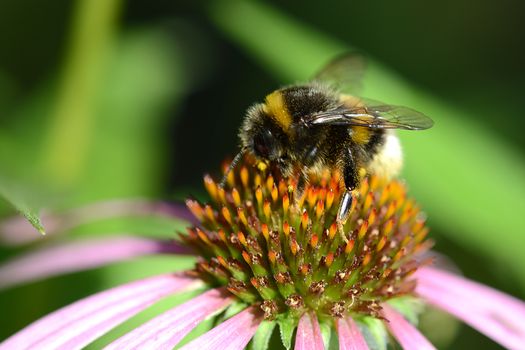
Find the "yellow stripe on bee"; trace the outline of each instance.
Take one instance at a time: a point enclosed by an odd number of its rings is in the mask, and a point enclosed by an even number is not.
[[[282,93],[280,91],[276,91],[266,96],[264,110],[267,113],[282,127],[284,131],[287,131],[290,126],[292,122],[292,118],[288,111],[287,107],[286,107]]]
[[[360,107],[365,107],[363,100],[358,97],[350,95],[344,94],[340,94],[339,96],[339,100],[343,103],[345,107],[351,108]]]
[[[352,141],[358,144],[366,144],[370,140],[371,132],[369,128],[357,126],[352,126]],[[342,94],[338,97],[345,107],[353,109],[357,107],[362,107],[362,113],[367,113],[365,104],[363,102],[360,98],[350,95]]]
[[[351,138],[352,136],[352,141],[356,143],[357,144],[366,144],[370,140],[371,132],[369,128],[358,126],[352,126],[352,133]]]

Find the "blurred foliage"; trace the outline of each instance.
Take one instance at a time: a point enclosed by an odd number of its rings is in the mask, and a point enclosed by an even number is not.
[[[16,200],[20,209],[65,209],[95,200],[120,197],[182,198],[190,194],[201,196],[201,175],[206,172],[216,173],[223,158],[236,150],[238,126],[247,107],[281,84],[306,80],[335,54],[357,47],[371,56],[364,92],[365,96],[422,110],[436,121],[434,129],[419,133],[401,133],[406,159],[404,178],[428,215],[437,249],[449,257],[469,276],[522,298],[525,294],[525,256],[521,253],[524,228],[525,166],[523,129],[525,102],[521,95],[525,88],[522,14],[525,3],[515,0],[473,2],[448,0],[438,2],[338,1],[315,2],[218,0],[210,1],[178,1],[58,0],[44,4],[35,0],[5,0],[0,6],[0,192]],[[45,313],[93,292],[153,273],[186,268],[192,264],[192,259],[161,257],[142,259],[41,282],[2,293],[0,307],[11,317],[0,322],[0,340]],[[73,230],[67,236],[82,237],[118,232],[168,236],[181,227],[170,221],[126,219],[109,220]],[[464,326],[449,348],[496,348],[492,342]],[[175,303],[171,301],[145,312],[93,344],[96,349],[130,327]],[[19,250],[2,249],[0,257],[16,254]],[[1,213],[14,214],[7,204],[0,207]]]
[[[31,194],[32,190],[25,185],[18,183],[18,181],[0,177],[0,196],[22,215],[26,218],[29,223],[41,234],[45,235],[45,230],[38,212],[35,206],[30,204],[36,202],[31,199]]]

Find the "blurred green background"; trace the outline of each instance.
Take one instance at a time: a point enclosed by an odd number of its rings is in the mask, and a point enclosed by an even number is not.
[[[525,3],[519,0],[488,1],[446,0],[437,2],[405,1],[332,1],[320,2],[215,0],[211,1],[140,1],[96,0],[72,1],[3,0],[0,6],[0,191],[17,193],[29,207],[63,209],[102,199],[133,197],[181,199],[188,195],[202,196],[201,177],[204,172],[217,172],[221,159],[236,152],[237,130],[247,107],[281,85],[306,80],[334,55],[356,48],[371,56],[364,95],[371,98],[409,106],[432,117],[437,125],[427,132],[401,134],[406,156],[405,179],[428,215],[437,250],[448,256],[468,276],[524,299],[525,295],[525,243],[525,139],[522,135],[525,124],[525,78],[522,17]],[[191,267],[189,258],[151,257],[16,288],[0,293],[0,340],[40,316],[74,300],[110,286],[158,272]],[[168,237],[182,224],[171,220],[139,220],[130,218],[85,225],[68,234],[72,238],[121,232]],[[441,347],[495,349],[499,346],[464,325],[457,337]],[[22,251],[0,248],[3,260]],[[14,212],[6,202],[0,204],[0,211],[8,216]],[[113,333],[123,332],[133,321]],[[12,189],[22,186],[22,195]]]

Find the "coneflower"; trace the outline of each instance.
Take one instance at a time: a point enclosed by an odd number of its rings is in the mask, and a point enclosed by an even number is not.
[[[430,265],[428,231],[423,215],[401,181],[370,177],[362,183],[343,231],[347,239],[343,239],[335,221],[341,195],[339,175],[327,173],[312,180],[300,198],[295,198],[295,179],[284,178],[276,171],[259,172],[247,160],[227,177],[227,185],[223,188],[210,176],[205,176],[204,183],[211,201],[204,204],[192,199],[187,201],[188,208],[198,221],[175,241],[165,242],[133,237],[75,243],[31,253],[0,266],[0,286],[6,287],[51,275],[92,267],[144,254],[196,254],[197,260],[194,270],[152,277],[99,293],[65,307],[40,319],[1,343],[0,349],[80,349],[124,321],[168,295],[198,288],[205,290],[202,294],[154,318],[108,345],[107,349],[172,349],[203,320],[223,313],[217,326],[184,346],[183,349],[242,349],[251,341],[254,349],[267,349],[272,332],[278,327],[284,347],[299,349],[321,349],[337,343],[340,349],[377,348],[377,329],[387,330],[404,349],[433,349],[432,344],[401,314],[399,305],[414,299],[423,300],[452,314],[507,348],[520,349],[525,345],[525,305],[522,301]]]

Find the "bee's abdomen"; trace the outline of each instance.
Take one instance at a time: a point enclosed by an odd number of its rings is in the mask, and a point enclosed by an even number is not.
[[[372,155],[376,154],[385,142],[385,131],[380,129],[378,130],[367,129],[369,130],[369,136],[367,141],[363,146],[366,152],[367,153]]]
[[[380,136],[380,141],[366,147],[372,147],[368,153],[370,157],[367,168],[369,173],[379,175],[387,178],[391,178],[399,175],[402,167],[403,160],[401,146],[399,140],[393,131],[384,131]]]

